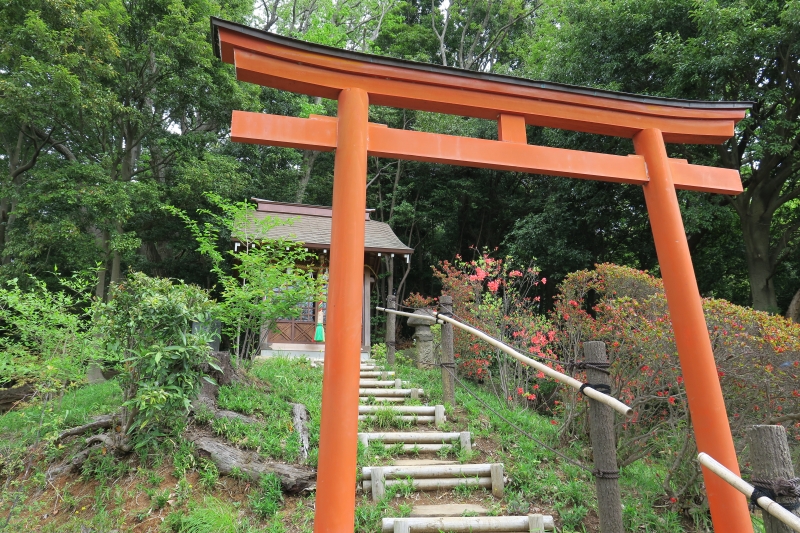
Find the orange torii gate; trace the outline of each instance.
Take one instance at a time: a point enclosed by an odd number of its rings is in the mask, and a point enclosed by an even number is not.
[[[734,125],[743,118],[750,103],[683,101],[619,93],[467,71],[340,50],[283,37],[219,19],[211,19],[215,54],[225,62],[235,64],[237,79],[283,90],[338,100],[338,117],[312,116],[308,119],[233,111],[231,134],[232,141],[335,152],[328,317],[315,523],[315,532],[352,532],[354,523],[362,283],[367,155],[642,185],[654,236],[699,451],[707,453],[738,474],[739,469],[675,190],[679,189],[735,195],[743,191],[738,171],[700,166],[666,156],[665,142],[720,144],[734,135]],[[393,129],[368,121],[369,104],[412,109],[497,120],[498,141]],[[632,138],[637,155],[622,156],[527,145],[526,124]],[[719,478],[703,470],[715,531],[752,533],[746,498]]]

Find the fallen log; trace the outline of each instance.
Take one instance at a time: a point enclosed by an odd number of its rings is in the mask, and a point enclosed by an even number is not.
[[[301,444],[301,456],[304,461],[308,458],[310,446],[309,441],[309,433],[308,428],[309,414],[306,408],[303,404],[292,403],[293,423],[294,429],[297,433]]]
[[[189,440],[193,442],[200,455],[208,457],[217,467],[220,472],[229,476],[235,470],[257,482],[266,473],[273,473],[280,479],[282,490],[289,493],[314,490],[316,486],[316,471],[310,468],[265,461],[254,452],[243,451],[233,446],[228,445],[215,438],[206,436],[188,436]]]

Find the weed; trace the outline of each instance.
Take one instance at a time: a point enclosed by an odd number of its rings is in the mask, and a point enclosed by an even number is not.
[[[217,466],[211,461],[207,459],[202,459],[198,469],[199,481],[203,486],[209,489],[213,488],[217,483],[219,476],[219,472]]]
[[[402,480],[398,480],[394,483],[386,487],[386,495],[389,499],[397,495],[406,498],[410,497],[414,491],[413,480],[410,476]]]
[[[588,513],[587,508],[582,505],[570,506],[556,504],[556,508],[561,519],[562,523],[562,529],[565,531],[578,531],[582,530],[582,522]]]
[[[506,497],[507,503],[507,511],[509,515],[520,515],[527,514],[530,506],[529,502],[525,498],[523,492],[508,492]]]
[[[472,496],[475,492],[482,489],[478,484],[479,478],[475,477],[474,479],[475,483],[468,483],[460,484],[454,487],[453,491],[458,497],[463,498],[468,498]]]
[[[174,491],[175,496],[176,500],[176,505],[180,506],[185,503],[189,500],[191,496],[192,486],[185,478],[181,478],[176,485]]]
[[[274,473],[269,473],[262,476],[259,482],[259,489],[255,494],[251,494],[249,502],[252,510],[259,516],[265,519],[270,518],[275,515],[280,508],[283,501],[280,480]]]
[[[101,481],[105,481],[122,477],[130,471],[130,466],[128,462],[124,460],[118,460],[113,454],[109,454],[104,447],[97,447],[89,456],[82,466],[82,477],[87,480],[95,479]]]
[[[167,488],[166,490],[156,494],[154,498],[152,499],[153,503],[153,507],[155,510],[159,510],[165,507],[170,499],[171,493]]]
[[[164,477],[160,475],[155,471],[149,471],[147,474],[147,481],[151,486],[158,487],[164,481]]]
[[[184,514],[180,512],[169,513],[165,521],[167,526],[173,533],[241,533],[242,529],[238,516],[238,511],[231,505],[212,497],[206,497],[201,505]]]
[[[175,477],[183,477],[190,470],[196,467],[197,465],[196,459],[194,454],[195,450],[193,443],[181,438],[177,440],[177,445],[172,458]]]

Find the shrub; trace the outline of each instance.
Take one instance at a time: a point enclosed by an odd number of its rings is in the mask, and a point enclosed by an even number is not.
[[[619,461],[623,466],[657,451],[668,454],[670,470],[662,484],[667,496],[688,506],[702,504],[704,496],[700,488],[700,471],[693,461],[696,448],[693,438],[685,392],[662,282],[644,271],[604,263],[591,271],[581,271],[569,275],[561,285],[552,318],[559,328],[556,350],[564,364],[582,359],[582,341],[604,340],[612,366],[612,393],[635,409],[634,418],[619,421],[617,429]],[[800,373],[800,326],[781,317],[734,305],[724,300],[704,299],[703,304],[715,359],[737,450],[743,451],[745,430],[753,424],[785,424],[792,442],[800,441],[800,396],[797,378]],[[563,392],[564,412],[563,436],[576,435],[579,430],[576,422],[585,405],[572,390]]]
[[[212,304],[206,292],[197,287],[161,278],[152,278],[140,273],[132,273],[122,282],[112,288],[108,303],[99,304],[97,329],[104,339],[109,352],[117,355],[124,370],[119,378],[123,391],[123,433],[125,440],[134,435],[138,447],[162,435],[177,433],[190,408],[192,398],[199,394],[201,379],[211,379],[203,373],[204,365],[215,367],[208,344],[211,336],[201,328],[197,334],[192,333],[192,322],[207,323]],[[123,442],[121,448],[129,448],[129,442]]]
[[[16,278],[8,281],[0,287],[0,351],[3,355],[0,359],[0,388],[30,384],[38,392],[58,392],[71,383],[83,381],[87,362],[98,355],[90,330],[91,322],[87,313],[89,302],[88,280],[78,277],[68,279],[58,278],[63,289],[59,291],[50,290],[43,281],[30,276],[27,288],[21,287]]]
[[[444,261],[434,268],[434,274],[443,284],[443,293],[453,297],[453,307],[458,319],[489,334],[524,353],[537,357],[553,358],[554,354],[549,349],[549,344],[556,334],[546,317],[540,313],[540,296],[534,294],[538,286],[547,282],[546,278],[539,278],[535,265],[521,266],[511,257],[496,260],[485,249],[478,259],[466,262],[459,257],[452,263]],[[540,403],[542,389],[536,372],[457,327],[454,332],[455,355],[460,372],[468,378],[481,382],[493,376],[500,386],[506,402],[524,406]]]

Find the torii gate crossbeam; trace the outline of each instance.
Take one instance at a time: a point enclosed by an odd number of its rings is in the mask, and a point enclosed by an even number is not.
[[[304,119],[233,111],[231,135],[233,141],[335,152],[331,249],[328,307],[328,335],[324,370],[315,527],[315,533],[352,531],[354,522],[361,313],[361,260],[363,256],[367,155],[642,185],[644,192],[674,331],[698,448],[738,474],[739,469],[675,189],[728,194],[743,192],[737,170],[699,166],[667,156],[665,142],[718,144],[731,137],[750,104],[742,102],[700,102],[663,99],[538,82],[372,56],[302,42],[217,19],[211,19],[216,55],[235,66],[238,79],[280,89],[338,100],[338,117],[314,117]],[[497,120],[498,141],[390,129],[368,121],[369,104],[421,110]],[[526,124],[631,138],[637,155],[627,157],[527,145]],[[704,476],[715,531],[749,533],[753,532],[744,496],[705,469]]]

